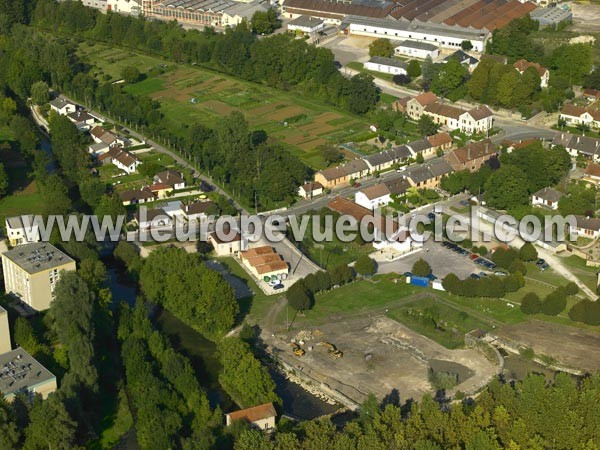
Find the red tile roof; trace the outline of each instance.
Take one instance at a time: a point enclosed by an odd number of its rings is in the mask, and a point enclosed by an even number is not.
[[[535,68],[540,76],[541,78],[547,71],[547,69],[542,66],[538,63],[530,62],[524,59],[520,59],[513,64],[513,67],[522,73],[526,71],[529,67],[531,67]]]
[[[268,418],[275,417],[277,415],[274,407],[272,403],[267,403],[265,404],[237,411],[232,412],[227,414],[232,421],[239,420],[246,420],[252,423],[261,420]]]

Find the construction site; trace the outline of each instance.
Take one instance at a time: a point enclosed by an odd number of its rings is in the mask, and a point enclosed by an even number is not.
[[[497,360],[474,348],[450,350],[385,316],[381,315],[328,323],[316,327],[290,332],[283,336],[272,336],[268,341],[270,352],[285,370],[309,390],[322,392],[331,399],[353,410],[373,392],[380,400],[392,395],[397,395],[402,403],[409,399],[420,400],[425,393],[435,394],[436,388],[432,380],[440,375],[453,379],[454,383],[446,392],[450,395],[456,392],[475,393],[502,370]]]

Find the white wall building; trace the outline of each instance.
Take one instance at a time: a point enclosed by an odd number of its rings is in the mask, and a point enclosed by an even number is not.
[[[287,31],[300,32],[306,34],[311,34],[323,30],[325,25],[323,20],[316,18],[308,16],[300,16],[290,21],[287,26]]]
[[[54,111],[60,115],[65,115],[73,113],[77,110],[77,105],[61,98],[57,98],[49,102],[50,108]]]
[[[41,240],[39,232],[39,226],[33,215],[26,215],[22,216],[7,217],[5,220],[6,235],[11,246],[13,247],[29,243],[38,242]]]
[[[364,63],[364,68],[372,71],[391,74],[396,75],[406,75],[407,71],[406,70],[407,64],[403,61],[397,59],[384,57],[372,57],[370,60]]]
[[[108,10],[108,1],[106,0],[81,0],[82,3],[86,6],[98,9],[104,11]]]
[[[398,56],[407,56],[413,58],[425,59],[428,56],[434,59],[438,57],[440,52],[438,46],[430,43],[420,41],[404,40],[394,50],[394,54]]]
[[[391,192],[385,184],[381,183],[358,191],[355,195],[355,203],[370,210],[374,210],[380,206],[384,206],[391,202]]]
[[[142,0],[107,0],[107,9],[117,13],[133,15],[139,15],[141,11],[141,6]]]
[[[349,16],[344,19],[341,28],[345,34],[350,34],[393,39],[405,39],[428,42],[446,48],[458,49],[465,40],[470,41],[473,47],[472,51],[483,52],[487,42],[491,35],[490,31],[427,22],[423,22],[416,20],[410,21],[398,21],[391,19],[381,19],[353,16]]]

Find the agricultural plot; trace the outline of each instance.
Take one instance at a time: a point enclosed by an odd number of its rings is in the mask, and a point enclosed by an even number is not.
[[[114,49],[100,44],[92,46],[80,44],[79,52],[85,59],[98,68],[97,77],[109,75],[116,79],[120,78],[120,72],[126,65],[135,65],[146,75],[145,79],[135,84],[126,86],[127,91],[135,95],[148,95],[159,102],[168,127],[175,132],[182,133],[186,127],[199,123],[214,127],[222,117],[238,110],[244,114],[252,129],[265,131],[302,159],[307,164],[316,169],[324,168],[325,162],[316,147],[328,143],[338,143],[360,140],[369,129],[367,120],[342,110],[332,108],[322,103],[293,94],[237,79],[202,68],[173,64],[163,67],[165,63],[159,59],[135,54],[127,50]]]

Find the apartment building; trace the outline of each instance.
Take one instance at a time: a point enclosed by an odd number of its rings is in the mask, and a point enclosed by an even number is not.
[[[76,271],[76,264],[74,260],[49,243],[38,242],[19,246],[2,254],[2,266],[6,293],[20,300],[34,310],[41,311],[48,309],[54,297],[54,289],[62,271]]]

